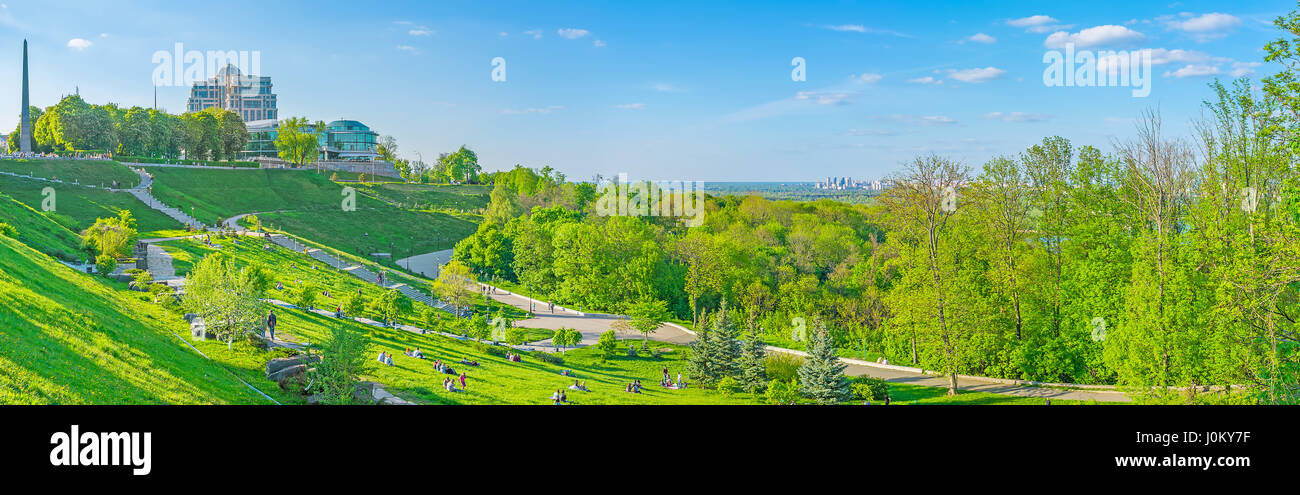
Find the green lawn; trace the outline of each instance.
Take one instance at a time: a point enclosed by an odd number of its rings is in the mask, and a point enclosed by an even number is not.
[[[179,222],[149,207],[131,194],[68,184],[56,184],[0,175],[0,191],[36,210],[41,210],[45,197],[41,191],[46,187],[52,187],[55,192],[54,211],[45,214],[70,230],[79,232],[91,226],[97,218],[116,216],[119,210],[130,210],[137,221],[137,229],[143,237],[153,237],[156,231],[184,228]]]
[[[226,370],[184,346],[171,332],[187,335],[187,327],[178,316],[140,298],[141,294],[122,290],[123,285],[76,272],[16,241],[0,235],[0,339],[0,404],[266,404],[266,400],[232,377]],[[268,380],[249,380],[263,390],[274,386]]]
[[[367,183],[355,185],[360,193],[394,204],[399,204],[407,208],[417,205],[421,208],[467,212],[477,212],[487,207],[491,190],[490,186],[480,185],[459,185],[413,184],[399,183]]]
[[[57,179],[69,182],[75,181],[81,184],[111,186],[113,181],[117,180],[121,188],[132,187],[139,183],[139,176],[124,165],[115,161],[99,160],[26,159],[0,159],[0,171],[31,175],[51,179]]]
[[[219,218],[226,218],[239,214],[290,209],[341,210],[342,187],[330,181],[324,176],[313,171],[281,169],[219,169],[215,170],[184,168],[147,167],[154,176],[153,195],[163,202],[188,212],[193,211],[194,217],[208,225],[214,224]],[[357,209],[380,206],[380,202],[358,195]]]
[[[85,257],[86,253],[80,249],[81,242],[78,235],[45,214],[4,194],[0,194],[0,221],[15,227],[18,231],[18,240],[37,250],[62,259],[71,260]]]

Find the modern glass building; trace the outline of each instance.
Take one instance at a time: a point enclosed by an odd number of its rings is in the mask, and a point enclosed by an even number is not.
[[[377,152],[378,134],[362,123],[352,120],[336,120],[325,125],[323,132],[317,133],[314,127],[305,128],[301,131],[316,133],[320,149],[319,159],[326,160],[359,161],[374,161],[381,155]],[[279,155],[274,143],[278,133],[279,122],[275,120],[263,120],[246,123],[250,136],[249,141],[241,155],[243,159],[264,158],[275,158]]]

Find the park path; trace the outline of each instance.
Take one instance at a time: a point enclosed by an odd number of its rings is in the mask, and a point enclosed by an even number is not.
[[[407,270],[424,276],[430,279],[436,279],[440,271],[441,267],[450,261],[453,253],[452,249],[445,250],[422,254],[400,259],[396,262],[398,266],[404,266]]]
[[[152,175],[140,168],[131,168],[142,179],[136,187],[127,189],[117,189],[113,191],[123,191],[133,195],[148,206],[162,213],[184,225],[192,226],[198,230],[210,230],[204,224],[181,210],[167,205],[153,197],[151,193],[151,188],[153,181]]]
[[[583,334],[582,346],[592,345],[598,340],[600,333],[607,331],[614,322],[625,317],[621,315],[586,313],[556,306],[553,316],[549,311],[549,304],[484,284],[479,284],[488,287],[494,300],[528,311],[533,307],[536,311],[536,317],[513,322],[516,327],[553,329],[562,328],[575,328]],[[1054,386],[1027,386],[1011,380],[959,375],[958,388],[963,391],[992,393],[1025,397],[1106,402],[1129,402],[1130,398],[1123,392],[1112,389],[1068,384],[1050,384]],[[853,376],[870,376],[892,382],[946,388],[949,380],[947,376],[928,373],[921,369],[840,358],[847,365],[846,374]],[[678,344],[688,344],[696,340],[694,332],[674,324],[665,324],[651,334],[650,339]],[[800,351],[767,345],[767,351],[799,355],[805,355]],[[549,341],[540,341],[535,346],[545,347],[551,345]],[[623,338],[641,338],[638,333]]]

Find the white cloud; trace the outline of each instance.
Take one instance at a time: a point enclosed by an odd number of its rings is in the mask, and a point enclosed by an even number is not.
[[[396,46],[396,50],[407,52],[411,54],[419,54],[419,50],[413,46],[407,45],[402,45],[400,44]]]
[[[598,47],[604,47],[607,45],[606,44],[603,40],[597,39],[593,41],[593,46]]]
[[[552,113],[552,111],[565,108],[563,106],[554,105],[540,108],[528,108],[520,110],[510,109],[503,110],[503,113],[511,115],[534,114],[543,114],[543,115]]]
[[[1007,24],[1014,27],[1023,28],[1028,32],[1037,33],[1043,33],[1055,30],[1069,27],[1061,25],[1057,19],[1044,15],[1033,15],[1028,17],[1008,20]]]
[[[102,33],[99,35],[101,39],[105,39],[109,37],[109,34],[107,33]]]
[[[819,105],[844,105],[849,103],[848,98],[849,94],[842,92],[801,91],[796,93],[795,99],[802,100],[811,101]]]
[[[992,36],[982,33],[977,33],[965,39],[965,41],[968,41],[985,44],[991,44],[996,42],[996,38]]]
[[[1201,33],[1222,31],[1234,28],[1241,24],[1241,19],[1228,14],[1218,13],[1208,13],[1198,16],[1192,17],[1182,21],[1174,20],[1168,22],[1168,26],[1173,29],[1196,33]]]
[[[541,39],[543,36],[543,31],[540,29],[534,29],[532,30],[524,31],[523,34],[532,36],[535,39]]]
[[[1049,119],[1050,115],[1035,113],[1013,112],[1006,113],[1000,112],[991,112],[982,116],[986,119],[995,120],[1000,120],[1004,122],[1015,123],[1039,122]]]
[[[984,68],[976,68],[957,70],[949,70],[949,77],[962,82],[971,83],[979,83],[986,82],[999,77],[1005,74],[1005,70],[992,67],[986,67]]]
[[[928,85],[937,85],[942,84],[943,81],[930,76],[925,76],[919,78],[909,79],[908,82],[910,83]]]
[[[883,77],[882,75],[873,73],[865,73],[865,74],[853,76],[853,80],[857,82],[866,83],[874,83],[880,81]]]
[[[1127,27],[1116,25],[1103,25],[1084,29],[1077,33],[1071,33],[1064,31],[1057,31],[1048,36],[1044,43],[1045,47],[1056,49],[1063,48],[1068,44],[1074,44],[1076,48],[1087,48],[1091,47],[1129,44],[1144,39],[1144,35]]]
[[[68,41],[66,46],[75,50],[82,51],[92,46],[91,42],[85,39],[79,38],[73,38]]]
[[[1220,70],[1217,66],[1213,66],[1200,64],[1194,64],[1185,66],[1175,71],[1170,72],[1168,71],[1163,74],[1166,77],[1182,78],[1193,77],[1206,77],[1220,74]]]
[[[424,26],[420,26],[416,28],[409,30],[408,34],[412,36],[431,36],[434,32],[434,31]]]
[[[939,115],[917,116],[896,114],[889,117],[896,121],[910,124],[933,125],[946,125],[955,124],[958,122],[950,117]]]
[[[1252,69],[1263,64],[1259,62],[1239,62],[1235,61],[1231,63],[1233,70],[1229,72],[1232,77],[1241,77],[1256,72]]]
[[[851,129],[843,133],[848,136],[890,136],[897,135],[898,131],[879,129]]]
[[[631,103],[627,104],[622,104],[616,105],[617,108],[622,109],[637,109],[635,110],[643,109],[646,105],[643,103]]]
[[[568,28],[557,29],[557,34],[562,37],[571,40],[583,37],[589,34],[589,31],[584,29]]]
[[[837,31],[846,32],[852,32],[867,33],[868,31],[866,27],[862,25],[852,25],[847,24],[843,25],[838,25],[826,26],[826,29]]]
[[[502,31],[497,34],[501,37],[508,37],[509,35],[509,33],[504,31]]]

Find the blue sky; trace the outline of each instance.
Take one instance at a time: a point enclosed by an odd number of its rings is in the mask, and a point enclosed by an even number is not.
[[[990,156],[1017,152],[1051,134],[1110,150],[1112,141],[1130,136],[1138,111],[1158,106],[1172,132],[1185,133],[1188,121],[1198,116],[1212,78],[1261,77],[1276,69],[1263,61],[1262,45],[1280,36],[1270,21],[1296,7],[1293,2],[930,2],[409,2],[133,2],[0,0],[0,64],[6,67],[0,87],[0,129],[9,133],[17,122],[21,39],[31,41],[32,103],[44,107],[78,88],[87,101],[150,106],[153,100],[153,54],[182,42],[186,50],[259,50],[262,75],[272,76],[281,116],[305,116],[313,120],[355,119],[398,139],[401,155],[429,160],[464,143],[476,150],[485,169],[550,165],[577,179],[627,172],[632,178],[702,180],[815,180],[830,176],[881,178],[911,156],[931,152],[958,158],[977,170]],[[1151,49],[1154,63],[1150,97],[1132,98],[1130,88],[1045,86],[1043,53],[1066,39],[1083,49]],[[189,87],[159,87],[159,105],[175,113],[183,110]],[[493,57],[506,59],[506,82],[492,81]],[[806,60],[806,81],[791,81],[793,57]]]

